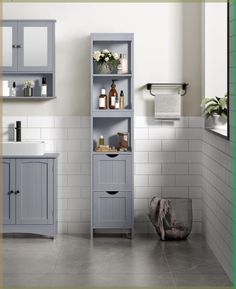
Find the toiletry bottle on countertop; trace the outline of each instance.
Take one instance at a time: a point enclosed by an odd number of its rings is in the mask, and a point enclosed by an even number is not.
[[[120,109],[124,109],[125,108],[124,101],[124,93],[122,89],[120,93],[120,98],[119,103]]]
[[[101,93],[99,97],[99,109],[107,109],[107,97],[105,89],[101,89]]]
[[[115,109],[115,102],[116,98],[118,95],[117,91],[116,90],[115,79],[112,80],[111,88],[109,92],[109,108],[111,109]]]
[[[46,77],[43,77],[42,80],[41,92],[41,96],[47,96],[47,88]]]
[[[16,97],[16,83],[14,80],[11,90],[11,95],[12,97]]]

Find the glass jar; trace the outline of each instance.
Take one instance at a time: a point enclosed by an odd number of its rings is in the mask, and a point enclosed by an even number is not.
[[[121,151],[127,151],[129,147],[129,133],[127,132],[119,132],[117,133],[118,141],[118,150]]]

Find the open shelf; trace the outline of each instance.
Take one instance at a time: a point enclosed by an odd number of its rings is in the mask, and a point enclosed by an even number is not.
[[[133,110],[131,109],[122,109],[124,110],[116,109],[111,110],[113,109],[100,110],[98,109],[99,110],[94,110],[92,111],[92,115],[95,117],[107,117],[111,118],[113,117],[117,118],[132,117],[133,115]]]
[[[93,151],[93,154],[96,155],[108,155],[106,154],[113,155],[131,155],[132,153],[132,151],[122,152],[119,151],[115,152],[99,152]]]
[[[98,141],[100,136],[103,135],[104,137],[105,144],[111,146],[109,147],[113,147],[117,148],[118,144],[118,140],[117,133],[120,132],[128,132],[129,134],[129,150],[132,150],[131,133],[131,117],[126,117],[128,118],[122,117],[99,117],[101,118],[93,117],[93,151],[98,145]]]
[[[92,107],[92,111],[96,111],[98,110],[99,100],[99,96],[101,92],[102,87],[106,90],[106,94],[108,97],[109,93],[110,89],[111,89],[112,79],[117,79],[116,84],[116,89],[118,93],[119,97],[120,95],[121,89],[124,93],[124,99],[125,109],[129,109],[130,111],[133,107],[132,102],[132,97],[131,97],[133,93],[132,84],[132,80],[131,78],[123,77],[117,78],[113,75],[112,77],[99,77],[93,78],[93,84],[91,88],[92,97],[92,101],[91,105]]]
[[[92,75],[95,77],[104,77],[117,78],[121,78],[132,77],[132,74],[96,74],[96,73]]]
[[[7,97],[3,96],[4,97],[0,97],[4,100],[14,101],[19,100],[26,100],[24,101],[30,100],[28,101],[33,100],[49,100],[54,99],[57,97],[55,96],[50,96],[44,97],[38,96],[26,97],[22,96],[12,97],[11,96]]]
[[[9,98],[14,98],[18,99],[22,98],[26,98],[28,97],[24,97],[24,85],[25,81],[29,80],[33,80],[35,85],[34,84],[33,93],[33,97],[29,98],[34,99],[52,98],[52,96],[55,96],[54,77],[54,75],[50,73],[45,73],[37,72],[30,74],[32,73],[20,73],[16,72],[12,73],[5,73],[4,71],[3,80],[8,80],[8,86],[10,89],[15,81],[16,85],[16,97],[10,97],[9,95]],[[42,78],[46,78],[47,88],[47,94],[50,96],[45,97],[41,97],[41,88]],[[6,99],[8,98],[7,96]]]

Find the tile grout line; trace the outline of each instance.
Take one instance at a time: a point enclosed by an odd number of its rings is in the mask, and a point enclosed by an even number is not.
[[[174,275],[169,264],[165,251],[163,252],[164,254],[163,255],[165,260],[170,274],[174,285],[174,287],[178,287],[177,286]]]

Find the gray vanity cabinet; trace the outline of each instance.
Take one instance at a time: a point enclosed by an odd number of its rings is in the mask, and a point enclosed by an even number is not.
[[[4,215],[3,222],[3,233],[10,233],[18,232],[22,233],[33,233],[45,235],[52,237],[56,235],[57,228],[56,209],[56,167],[57,165],[56,158],[17,158],[5,159],[2,160],[3,166],[3,181],[4,185],[3,196]]]
[[[27,21],[9,20],[4,20],[2,25],[3,25],[3,72],[52,72],[54,69],[54,52],[55,48],[54,25],[54,21],[29,20]]]

